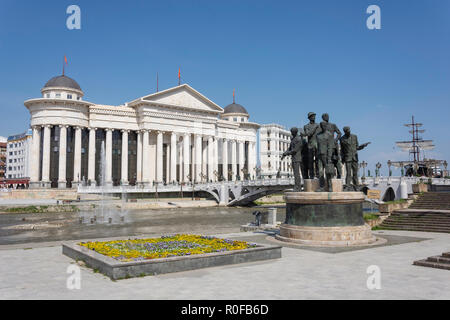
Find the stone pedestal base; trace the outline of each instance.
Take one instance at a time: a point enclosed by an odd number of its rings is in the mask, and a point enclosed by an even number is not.
[[[61,189],[67,188],[67,182],[65,181],[58,181],[58,188]]]
[[[36,182],[34,181],[29,183],[29,188],[32,189],[37,189],[41,188],[40,182]]]
[[[343,192],[343,184],[341,179],[332,179],[331,182],[331,191],[334,192]]]
[[[304,179],[304,191],[307,192],[314,192],[318,190],[320,188],[320,184],[318,179]]]
[[[284,224],[280,228],[280,234],[276,236],[278,240],[306,245],[319,246],[338,246],[367,245],[375,242],[378,240],[372,235],[370,226],[365,224],[363,216],[362,204],[365,198],[363,192],[286,192],[284,197],[286,201],[286,219]],[[336,187],[343,186],[339,179],[332,182],[336,182]]]
[[[372,236],[370,225],[356,226],[328,227],[319,227],[297,226],[284,224],[280,226],[280,235],[276,235],[276,239],[283,241],[306,245],[317,246],[342,246],[365,245],[371,244],[377,241],[376,237]]]

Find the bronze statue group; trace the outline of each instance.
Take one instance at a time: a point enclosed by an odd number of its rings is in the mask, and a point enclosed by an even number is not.
[[[348,191],[353,190],[358,190],[358,156],[357,151],[366,147],[370,142],[360,145],[356,135],[351,134],[350,127],[347,126],[343,128],[344,136],[336,125],[329,122],[329,115],[326,113],[322,115],[322,122],[319,124],[315,122],[316,114],[313,112],[308,112],[309,123],[304,126],[303,132],[299,134],[298,128],[291,128],[291,142],[288,150],[284,152],[281,159],[283,159],[287,156],[291,156],[292,160],[292,165],[295,181],[294,191],[301,191],[301,179],[300,172],[304,179],[319,179],[320,186],[321,190],[331,191],[331,180],[336,177],[340,179],[342,175],[342,161],[345,165],[346,171],[346,180],[344,190]]]

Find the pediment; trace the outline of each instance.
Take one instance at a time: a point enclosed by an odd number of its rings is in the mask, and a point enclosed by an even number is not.
[[[211,112],[222,113],[223,109],[219,106],[186,84],[180,86],[169,89],[156,93],[143,97],[141,101],[146,101],[156,103],[165,106],[171,106],[207,112]]]

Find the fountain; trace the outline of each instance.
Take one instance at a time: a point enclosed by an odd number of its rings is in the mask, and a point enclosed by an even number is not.
[[[103,141],[102,141],[100,153],[100,178],[99,185],[101,198],[99,204],[96,206],[94,211],[80,213],[79,221],[83,224],[88,224],[92,225],[97,224],[122,224],[127,222],[126,218],[128,211],[125,207],[127,200],[126,192],[122,188],[121,193],[122,202],[119,210],[111,201],[105,198],[107,187],[105,182],[106,180],[106,160],[105,145]]]

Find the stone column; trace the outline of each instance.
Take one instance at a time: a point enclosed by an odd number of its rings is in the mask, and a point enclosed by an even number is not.
[[[222,148],[222,159],[223,177],[225,181],[228,181],[228,141],[225,139],[223,139]]]
[[[96,185],[95,165],[96,147],[96,128],[89,128],[89,140],[88,161],[88,179],[90,182],[91,187]]]
[[[66,161],[67,139],[67,126],[65,125],[60,125],[59,150],[59,160],[58,181],[58,188],[66,188],[66,182],[67,184],[66,177]]]
[[[201,182],[202,164],[202,137],[200,134],[196,134],[198,135],[195,135],[195,176],[194,174],[195,179],[194,179],[197,183]]]
[[[177,135],[174,131],[171,134],[170,154],[170,180],[168,181],[172,182],[177,180],[176,170],[177,166]]]
[[[40,142],[41,128],[37,126],[33,126],[32,131],[33,131],[32,142],[32,147],[29,164],[30,164],[30,188],[35,188],[39,187],[39,178],[40,150]],[[33,159],[31,158],[33,155]]]
[[[82,180],[81,173],[81,127],[76,127],[75,130],[74,152],[74,161],[73,180],[72,187],[76,187],[81,184],[81,178]]]
[[[236,142],[237,141],[233,140],[231,142],[231,161],[232,181],[236,181],[237,169],[237,157],[236,146]]]
[[[244,142],[240,141],[238,142],[239,154],[239,176],[241,181],[244,180],[244,174],[242,170],[244,167]]]
[[[208,171],[208,182],[213,181],[214,181],[214,176],[213,172],[214,168],[213,150],[214,146],[213,145],[213,138],[214,137],[210,136],[208,138],[208,147],[207,145],[208,151],[208,157],[207,161]]]
[[[104,130],[106,131],[105,155],[105,182],[106,186],[112,186],[112,133],[113,129],[108,128]]]
[[[207,158],[208,160],[207,153],[207,141],[204,142],[202,136],[202,173],[203,177],[206,177],[201,181],[206,182],[207,182],[207,178],[206,180],[207,174]]]
[[[215,136],[214,138],[213,145],[213,181],[218,181],[218,172],[219,174],[218,166],[219,162],[218,151],[218,140]],[[215,171],[215,175],[214,173]]]
[[[43,148],[42,169],[42,181],[44,188],[49,188],[50,186],[49,174],[50,170],[50,135],[51,131],[50,130],[51,126],[49,125],[45,125],[44,127]]]
[[[171,153],[170,148],[171,150],[170,144],[166,144],[166,175],[165,182],[166,184],[170,183],[170,164],[171,156],[170,158]]]
[[[121,161],[121,185],[125,185],[124,186],[128,185],[128,136],[129,130],[122,130],[122,140]]]
[[[143,132],[142,145],[143,143],[142,154],[142,181],[144,185],[144,186],[149,187],[150,179],[150,163],[149,158],[150,160],[149,149],[149,130],[144,130]]]
[[[190,180],[188,179],[190,164],[190,134],[186,133],[183,138],[183,157],[184,165],[183,180],[184,182],[188,182]]]
[[[163,180],[163,132],[159,131],[157,132],[156,151],[156,183],[161,184],[162,184]]]
[[[137,157],[136,176],[136,185],[142,185],[142,159],[143,155],[142,148],[143,150],[142,141],[142,136],[143,134],[141,130],[137,131]]]
[[[249,154],[248,165],[249,169],[250,179],[255,179],[256,177],[255,167],[256,165],[256,143],[254,142],[249,142]]]

